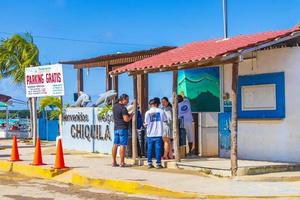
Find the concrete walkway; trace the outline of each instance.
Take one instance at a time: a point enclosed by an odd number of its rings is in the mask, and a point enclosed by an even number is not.
[[[231,177],[231,163],[230,159],[220,158],[213,157],[215,158],[196,157],[192,159],[183,159],[177,166],[184,169],[196,170],[219,176],[226,177]],[[239,176],[249,175],[253,175],[269,173],[277,172],[296,171],[300,171],[300,163],[275,162],[260,161],[248,160],[238,160],[238,165],[239,167],[237,172]]]
[[[111,167],[111,157],[101,155],[81,152],[69,151],[65,150],[65,161],[67,166],[72,168],[71,172],[79,174],[82,176],[95,179],[103,179],[127,181],[132,181],[178,192],[191,193],[195,193],[201,195],[225,197],[223,196],[270,197],[300,197],[300,172],[289,172],[277,177],[276,183],[272,178],[277,176],[276,173],[265,175],[255,176],[255,179],[246,177],[234,179],[212,177],[214,176],[208,176],[195,172],[180,170],[172,170],[168,169],[156,170],[157,169],[148,170],[144,167],[128,167],[124,168],[116,167]],[[54,164],[55,154],[54,142],[43,146],[43,157],[46,164],[43,168],[48,168]],[[19,142],[19,151],[21,159],[23,159],[22,163],[28,164],[32,162],[34,147]],[[8,145],[10,141],[0,140],[0,145],[7,148],[0,150],[0,160],[8,160],[11,150]],[[61,181],[68,180],[69,171],[66,175],[61,175]],[[284,177],[294,177],[291,181],[287,179],[280,181]],[[299,177],[298,181],[295,177]]]

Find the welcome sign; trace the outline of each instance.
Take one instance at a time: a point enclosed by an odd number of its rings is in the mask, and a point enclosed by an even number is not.
[[[65,148],[70,149],[83,151],[94,152],[107,153],[111,153],[111,149],[113,145],[113,126],[112,117],[109,113],[104,120],[98,117],[99,108],[89,107],[85,107],[81,108],[77,107],[76,108],[70,107],[72,108],[66,108],[63,113],[63,131],[62,136]]]
[[[25,69],[25,77],[26,93],[26,97],[30,98],[31,97],[57,96],[63,96],[64,94],[64,83],[62,65],[60,64],[56,64],[52,65],[48,65],[35,67],[30,67]]]

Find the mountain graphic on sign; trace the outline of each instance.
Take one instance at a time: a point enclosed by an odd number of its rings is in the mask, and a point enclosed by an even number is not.
[[[200,71],[195,71],[189,72],[183,71],[179,73],[178,82],[178,93],[183,92],[186,97],[190,100],[192,107],[192,112],[216,112],[220,110],[220,86],[219,77],[214,73],[209,73],[209,71],[205,71],[198,70]]]

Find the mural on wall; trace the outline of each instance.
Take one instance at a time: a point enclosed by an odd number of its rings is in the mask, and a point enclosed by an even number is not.
[[[219,67],[211,67],[209,68],[203,68],[184,70],[180,70],[178,74],[178,94],[183,93],[185,97],[187,97],[190,101],[192,109],[192,112],[220,112],[220,90]]]

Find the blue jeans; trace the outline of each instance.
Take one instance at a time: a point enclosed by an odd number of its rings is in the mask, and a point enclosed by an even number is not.
[[[152,160],[153,150],[154,152],[153,145],[155,149],[155,152],[156,164],[159,165],[161,164],[162,148],[162,137],[147,137],[147,153],[148,165],[152,165]]]
[[[129,133],[128,129],[121,129],[117,130],[114,130],[114,144],[116,145],[123,146],[127,146],[128,144],[128,131]]]

